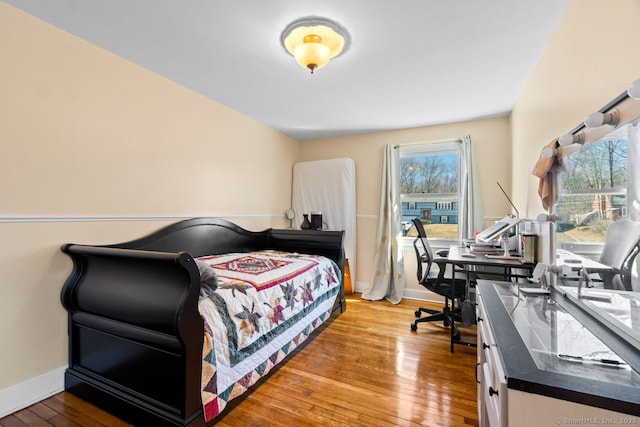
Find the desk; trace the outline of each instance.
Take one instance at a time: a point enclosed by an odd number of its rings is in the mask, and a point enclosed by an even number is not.
[[[477,272],[475,268],[480,266],[489,267],[494,267],[500,269],[504,273],[480,273],[483,277],[492,276],[505,280],[520,279],[531,277],[533,271],[536,265],[535,263],[523,263],[520,257],[494,257],[481,253],[470,253],[466,247],[454,246],[450,246],[448,256],[448,262],[456,266],[460,266],[469,272]],[[459,333],[453,318],[450,319],[451,331],[451,353],[454,349],[454,344],[459,344],[469,346],[475,346],[476,344],[459,340]],[[466,295],[469,296],[469,278],[467,278],[467,290]]]
[[[565,279],[574,281],[580,279],[580,272],[583,271],[588,274],[591,273],[602,273],[613,270],[612,266],[605,265],[586,257],[561,249],[556,249],[556,261],[555,263],[558,270],[558,279]]]
[[[612,270],[612,267],[606,265],[583,256],[561,249],[556,249],[556,265],[559,267],[565,267],[574,271],[578,271],[583,268],[590,272],[603,272]]]
[[[473,253],[468,251],[466,247],[455,246],[451,246],[449,250],[448,261],[452,264],[462,266],[466,269],[473,269],[478,266],[493,267],[503,270],[502,277],[506,279],[521,278],[526,278],[530,277],[536,265],[535,263],[523,263],[520,257],[494,257],[481,253]],[[514,270],[523,270],[520,273],[512,271]]]

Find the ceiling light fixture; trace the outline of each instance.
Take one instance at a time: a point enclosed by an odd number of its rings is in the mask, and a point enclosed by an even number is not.
[[[321,68],[327,64],[329,60],[337,56],[346,51],[349,45],[350,41],[349,35],[346,30],[334,22],[325,18],[313,17],[307,17],[292,22],[283,32],[281,36],[281,42],[284,47],[295,59],[301,66],[310,70],[312,75],[316,69]]]

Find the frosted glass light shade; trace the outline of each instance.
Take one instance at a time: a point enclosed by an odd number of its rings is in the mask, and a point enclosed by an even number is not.
[[[286,50],[294,57],[297,63],[313,72],[327,64],[329,60],[339,55],[344,51],[348,44],[349,40],[347,32],[337,24],[332,21],[322,18],[303,18],[290,24],[281,35],[281,41]]]
[[[312,74],[315,69],[325,66],[329,61],[331,57],[331,51],[327,46],[320,43],[310,42],[306,42],[299,45],[293,50],[293,55],[297,63],[301,65],[302,67],[311,69]]]

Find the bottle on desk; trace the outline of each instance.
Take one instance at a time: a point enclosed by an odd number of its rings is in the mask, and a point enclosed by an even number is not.
[[[538,236],[534,234],[523,234],[522,237],[523,259],[523,263],[536,263],[538,260],[537,252],[538,254]]]

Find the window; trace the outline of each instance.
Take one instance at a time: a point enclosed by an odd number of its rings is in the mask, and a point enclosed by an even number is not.
[[[603,243],[608,226],[617,219],[626,217],[627,197],[627,129],[623,127],[601,139],[585,146],[564,161],[569,162],[569,171],[561,173],[559,182],[561,190],[556,207],[556,212],[568,215],[569,221],[557,224],[556,240],[559,244],[563,242],[582,243]]]
[[[400,153],[400,186],[403,224],[410,223],[413,218],[420,218],[425,225],[429,237],[448,239],[458,239],[459,233],[458,221],[459,215],[458,208],[460,204],[460,159],[459,144],[442,143],[419,146],[402,147]],[[409,228],[405,231],[407,236],[416,236],[415,230]]]

